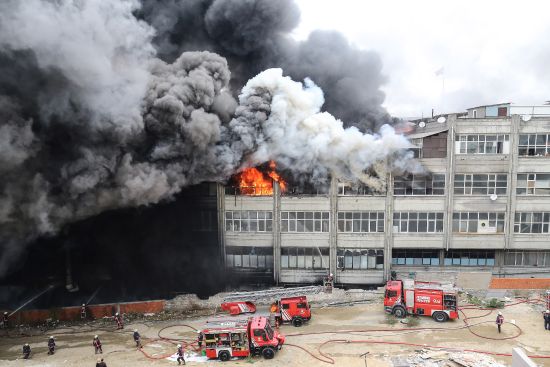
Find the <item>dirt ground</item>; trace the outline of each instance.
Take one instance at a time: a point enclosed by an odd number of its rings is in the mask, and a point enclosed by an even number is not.
[[[423,348],[419,346],[408,346],[395,344],[349,343],[344,341],[404,342],[416,344],[442,346],[459,349],[473,349],[501,353],[511,353],[512,347],[523,347],[528,354],[550,355],[550,331],[544,331],[540,306],[521,304],[506,307],[502,312],[507,322],[513,322],[521,328],[522,334],[515,338],[504,340],[490,340],[474,335],[465,327],[462,319],[439,324],[427,317],[418,317],[419,323],[416,327],[437,328],[441,330],[412,330],[402,323],[388,324],[380,300],[372,303],[333,307],[312,307],[313,319],[301,328],[284,325],[280,330],[286,337],[286,343],[298,345],[319,356],[319,346],[326,341],[337,339],[343,341],[322,346],[322,352],[333,358],[336,366],[365,366],[372,367],[393,366],[392,359],[398,356],[406,357]],[[171,325],[188,324],[199,329],[209,319],[222,316],[202,317],[166,321],[141,321],[127,324],[124,331],[113,331],[107,328],[96,328],[84,325],[70,329],[57,329],[51,333],[55,334],[58,349],[54,356],[48,356],[46,344],[48,335],[12,338],[0,337],[0,366],[95,366],[96,358],[91,343],[94,334],[98,334],[103,344],[103,357],[109,367],[144,366],[170,366],[178,363],[166,359],[150,360],[135,348],[131,333],[134,328],[138,328],[144,340],[158,338],[158,330]],[[242,366],[252,363],[258,366],[329,366],[296,347],[287,345],[271,361],[258,358],[225,362],[226,366]],[[490,315],[480,318],[471,319],[472,331],[485,337],[496,338],[514,337],[519,331],[511,324],[505,323],[502,334],[498,335],[494,321],[497,315],[495,310]],[[162,337],[192,339],[196,337],[196,332],[182,326],[172,326],[162,331]],[[145,346],[145,351],[152,355],[161,355],[176,351],[174,345],[161,341],[153,341]],[[21,347],[27,341],[33,349],[32,360],[21,360]],[[188,365],[203,366],[218,366],[223,362],[211,361],[207,362],[188,362]],[[465,310],[468,317],[483,315],[488,311],[474,310]],[[550,359],[536,359],[537,365],[550,367]],[[510,366],[511,358],[495,357],[497,361]],[[391,329],[386,331],[357,332],[366,329]],[[366,363],[363,354],[368,352]],[[353,330],[344,333],[340,330]]]

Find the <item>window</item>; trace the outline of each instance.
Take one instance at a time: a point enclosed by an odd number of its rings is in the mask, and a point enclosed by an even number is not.
[[[495,266],[495,251],[479,250],[451,250],[446,252],[444,256],[444,266]]]
[[[550,156],[550,134],[544,133],[540,133],[536,134],[521,134],[519,137],[518,152],[519,156]]]
[[[337,251],[337,268],[345,270],[355,270],[378,269],[383,269],[384,263],[384,250],[364,249],[345,249],[339,248]]]
[[[503,233],[504,231],[505,213],[499,213],[491,212],[493,213],[481,212],[455,212],[453,215],[453,232],[458,233]]]
[[[507,190],[507,174],[455,174],[454,193],[458,195],[490,195],[494,194],[501,195],[505,195]]]
[[[456,139],[455,154],[509,154],[509,135],[486,135],[478,134],[472,135],[456,135]]]
[[[338,212],[338,231],[341,232],[384,232],[384,212]]]
[[[396,177],[394,179],[394,195],[444,195],[445,183],[445,174],[434,174],[426,176],[418,175],[411,175]]]
[[[423,139],[421,138],[417,138],[419,139],[410,139],[411,144],[415,147],[409,149],[413,152],[413,157],[416,158],[422,158]]]
[[[473,118],[477,118],[477,113],[478,111],[474,109],[473,112]]]
[[[517,174],[517,182],[516,195],[550,195],[550,174],[534,173],[529,174]]]
[[[550,216],[550,212],[515,212],[514,231],[516,233],[549,233]]]
[[[281,196],[322,196],[328,195],[329,191],[329,186],[318,185],[314,185],[307,183],[303,183],[303,184],[291,186],[287,186],[286,190],[281,190]]]
[[[338,182],[338,196],[356,196],[379,195],[383,195],[385,192],[385,190],[380,191],[376,191],[365,185],[361,184],[354,184]]]
[[[434,233],[443,232],[443,213],[423,212],[395,212],[393,218],[393,231],[396,233]]]
[[[284,268],[313,269],[329,269],[329,249],[325,248],[311,247],[313,248],[291,247],[281,247],[281,267]]]
[[[284,211],[281,214],[281,232],[329,232],[329,212],[306,212]]]
[[[243,268],[264,270],[273,268],[273,249],[266,247],[251,247],[229,246],[226,249],[226,266],[232,268]]]
[[[439,250],[432,250],[402,249],[394,249],[392,252],[392,265],[401,265],[424,266],[436,266],[440,265],[439,256]]]
[[[504,266],[529,266],[546,267],[550,267],[550,252],[546,251],[509,251],[505,253],[504,260]]]
[[[226,231],[231,232],[268,232],[272,231],[272,211],[226,211],[225,216]]]

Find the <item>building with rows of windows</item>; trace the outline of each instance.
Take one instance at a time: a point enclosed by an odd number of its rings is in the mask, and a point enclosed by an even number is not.
[[[386,192],[372,192],[368,189],[333,180],[328,189],[306,193],[289,190],[282,194],[277,185],[272,196],[250,196],[237,194],[229,188],[218,188],[219,242],[226,269],[232,273],[273,280],[277,283],[316,283],[329,273],[333,273],[337,284],[381,284],[390,277],[391,271],[440,279],[446,275],[453,276],[464,271],[489,271],[498,276],[542,276],[550,270],[550,106],[538,107],[539,114],[524,116],[513,113],[513,104],[475,107],[460,117],[449,115],[444,122],[430,121],[418,124],[409,137],[415,146],[414,153],[427,171],[426,175],[386,176]]]

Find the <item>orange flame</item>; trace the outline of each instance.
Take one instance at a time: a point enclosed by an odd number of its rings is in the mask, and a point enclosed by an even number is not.
[[[235,177],[237,183],[239,187],[239,190],[242,195],[259,196],[267,196],[273,194],[273,181],[277,181],[282,192],[286,191],[287,184],[275,170],[276,166],[275,161],[270,161],[266,172],[263,172],[256,168],[246,168]]]

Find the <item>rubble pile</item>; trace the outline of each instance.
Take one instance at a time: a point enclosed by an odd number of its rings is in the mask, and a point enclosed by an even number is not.
[[[433,350],[423,349],[408,357],[406,361],[408,366],[413,367],[494,367],[505,367],[505,366],[495,361],[495,359],[490,356],[482,354],[467,352],[455,352],[443,350]],[[400,361],[399,366],[405,365]]]

